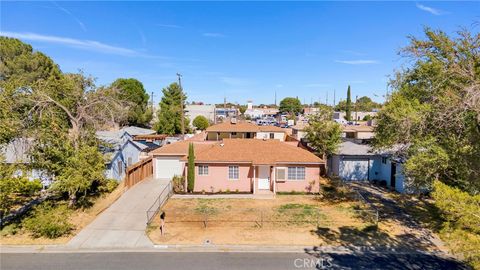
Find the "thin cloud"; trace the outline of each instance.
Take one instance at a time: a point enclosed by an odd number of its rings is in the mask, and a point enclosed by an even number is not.
[[[416,2],[416,7],[421,10],[425,11],[437,16],[444,14],[446,13],[442,11],[438,9],[437,9],[427,6],[417,3]]]
[[[134,50],[126,48],[110,45],[96,41],[88,40],[82,40],[64,37],[53,36],[37,34],[33,33],[27,33],[5,32],[1,31],[0,35],[15,38],[26,40],[57,44],[65,45],[71,47],[88,50],[95,51],[108,54],[113,54],[127,56],[148,56]]]
[[[183,28],[182,26],[173,24],[156,24],[156,26],[167,28],[175,28],[180,29],[178,28]]]
[[[205,32],[207,33],[203,33],[201,34],[205,37],[225,37],[225,35],[220,33],[210,32]]]
[[[379,63],[378,62],[377,60],[335,60],[335,62],[344,64],[355,65],[375,64]]]
[[[87,32],[87,30],[83,22],[81,21],[67,9],[61,6],[57,3],[55,1],[51,2],[56,6],[57,9],[63,12],[73,19],[73,20],[77,22],[77,23],[84,32]]]

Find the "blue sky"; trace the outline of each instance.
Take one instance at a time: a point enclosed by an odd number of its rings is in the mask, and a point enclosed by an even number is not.
[[[225,94],[228,101],[244,103],[251,98],[255,103],[273,103],[275,90],[278,101],[285,96],[296,96],[307,103],[320,100],[325,103],[327,92],[329,103],[333,103],[333,91],[336,90],[336,100],[345,99],[347,85],[351,84],[353,97],[367,95],[378,101],[383,100],[389,75],[396,69],[408,65],[408,61],[398,55],[399,49],[408,44],[408,35],[421,36],[424,25],[452,34],[462,26],[477,32],[480,26],[472,26],[480,21],[480,2],[215,2],[7,2],[1,1],[0,31],[2,35],[17,37],[53,58],[65,72],[83,71],[96,77],[99,85],[108,84],[120,77],[133,77],[143,82],[148,92],[154,92],[155,103],[161,98],[161,89],[176,80],[176,72],[183,73],[183,84],[190,101],[202,101],[208,103],[221,103]]]

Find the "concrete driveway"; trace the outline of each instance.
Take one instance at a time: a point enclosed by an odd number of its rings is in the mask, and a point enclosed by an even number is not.
[[[153,204],[170,180],[165,180],[150,178],[139,183],[128,190],[113,204],[102,213],[90,224],[86,227],[67,244],[70,248],[83,248],[87,249],[94,248],[124,248],[151,247],[154,245],[147,236],[145,232],[147,219],[146,212],[151,205]]]

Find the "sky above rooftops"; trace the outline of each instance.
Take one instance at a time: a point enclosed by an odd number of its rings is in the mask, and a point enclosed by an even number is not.
[[[388,76],[401,67],[410,63],[398,55],[398,50],[408,44],[408,35],[421,36],[425,25],[451,34],[463,27],[478,33],[480,18],[480,2],[202,2],[1,2],[0,12],[0,34],[19,38],[53,58],[65,72],[83,71],[96,77],[99,85],[108,84],[120,77],[133,77],[143,82],[148,92],[153,92],[155,104],[161,99],[161,89],[176,80],[176,72],[183,73],[183,84],[188,96],[188,101],[202,101],[206,103],[222,103],[225,95],[228,101],[245,104],[247,100],[253,100],[255,104],[274,102],[276,91],[278,103],[285,96],[298,96],[302,102],[325,101],[332,103],[335,89],[336,100],[345,99],[347,85],[351,84],[353,97],[367,95],[377,101],[382,101],[387,89]]]

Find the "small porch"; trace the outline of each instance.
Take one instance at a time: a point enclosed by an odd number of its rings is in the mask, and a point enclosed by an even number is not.
[[[275,166],[267,165],[253,165],[253,195],[274,195],[276,192],[275,170]]]

